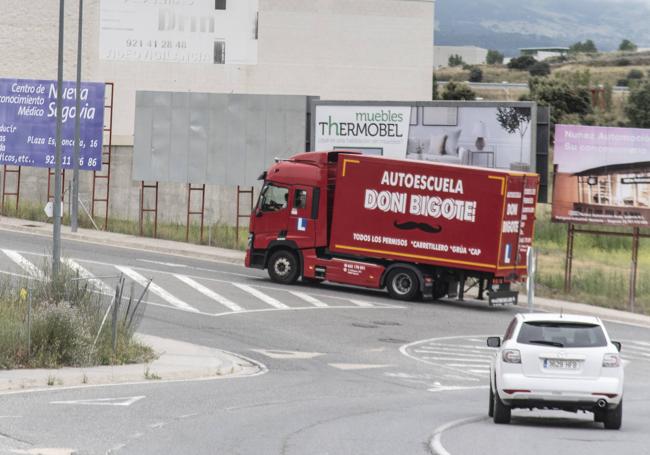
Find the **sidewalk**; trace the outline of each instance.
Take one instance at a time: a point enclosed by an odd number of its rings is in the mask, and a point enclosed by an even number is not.
[[[0,370],[0,393],[24,390],[49,389],[64,387],[150,382],[170,380],[191,380],[224,377],[243,377],[261,373],[264,368],[240,357],[215,349],[183,342],[141,334],[136,334],[138,338],[153,348],[160,358],[148,364],[143,364],[81,368]]]
[[[72,233],[69,226],[62,226],[61,237],[66,240],[75,240],[107,245],[130,248],[166,254],[178,255],[238,264],[243,264],[245,253],[240,251],[181,242],[144,237],[80,228],[76,233]],[[6,230],[41,235],[51,237],[53,228],[51,224],[7,217],[2,216],[0,220],[0,230]]]
[[[597,317],[605,321],[636,325],[641,327],[650,328],[650,316],[612,309],[579,303],[556,300],[538,297],[535,297],[534,304],[534,310],[543,310],[557,313],[589,315]],[[523,293],[520,297],[520,306],[527,308],[526,296]]]

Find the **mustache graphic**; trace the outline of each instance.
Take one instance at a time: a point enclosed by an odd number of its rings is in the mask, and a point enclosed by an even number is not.
[[[407,230],[411,230],[418,229],[424,232],[434,234],[438,233],[442,231],[442,227],[440,225],[436,226],[432,226],[426,223],[410,222],[399,223],[395,220],[394,225],[397,229]]]

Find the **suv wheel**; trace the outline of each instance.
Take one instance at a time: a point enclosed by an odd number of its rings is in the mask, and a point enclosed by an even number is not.
[[[498,393],[494,393],[494,406],[493,419],[495,423],[501,424],[505,424],[510,423],[511,417],[511,407],[503,403],[499,398]]]
[[[490,385],[489,394],[489,399],[488,416],[493,418],[494,414],[494,402],[495,398],[494,394],[491,383]]]
[[[612,429],[617,430],[621,428],[622,422],[622,414],[623,402],[621,401],[617,407],[613,409],[608,409],[605,413],[603,417],[603,421],[605,429]]]
[[[287,250],[281,250],[272,254],[268,264],[268,274],[273,281],[284,284],[291,284],[295,283],[299,276],[298,264],[298,260],[295,254]]]

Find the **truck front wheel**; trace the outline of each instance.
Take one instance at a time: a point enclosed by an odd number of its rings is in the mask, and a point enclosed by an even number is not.
[[[281,250],[272,254],[268,263],[268,272],[271,279],[276,282],[284,284],[291,284],[295,283],[299,276],[298,264],[298,260],[295,254],[287,250]]]
[[[390,272],[387,279],[387,288],[390,295],[396,299],[409,301],[415,299],[419,291],[419,281],[416,274],[411,270],[404,268],[399,268]]]

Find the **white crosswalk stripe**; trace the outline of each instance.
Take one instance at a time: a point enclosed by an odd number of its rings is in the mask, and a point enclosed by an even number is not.
[[[313,305],[317,307],[328,307],[329,305],[310,295],[299,291],[289,291],[290,293],[291,294],[307,302],[308,303]]]
[[[242,307],[227,298],[208,288],[200,283],[189,277],[184,275],[174,274],[174,277],[206,296],[224,306],[235,312],[245,311]]]
[[[2,249],[2,252],[14,262],[27,272],[31,277],[39,280],[43,280],[44,276],[41,270],[19,253],[15,251],[6,249]]]
[[[270,296],[250,286],[238,283],[231,283],[235,286],[245,292],[246,292],[263,301],[269,305],[278,309],[286,309],[290,308],[290,307]]]
[[[115,295],[115,289],[114,289],[101,280],[97,278],[90,272],[78,263],[70,258],[66,258],[62,260],[69,268],[78,273],[79,277],[86,280],[102,293],[110,295]]]
[[[173,295],[155,283],[151,282],[149,289],[152,293],[157,295],[173,306],[186,311],[198,312],[198,310]],[[145,288],[149,280],[139,273],[129,267],[121,266],[115,266],[117,270],[118,270]]]

